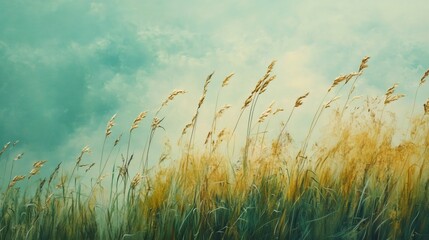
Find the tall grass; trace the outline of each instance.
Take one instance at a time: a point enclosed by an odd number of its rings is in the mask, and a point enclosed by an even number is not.
[[[357,72],[338,77],[328,89],[317,110],[303,142],[295,149],[291,143],[293,139],[288,130],[291,117],[306,100],[308,93],[297,98],[283,125],[273,137],[265,134],[269,124],[260,132],[266,119],[276,117],[284,109],[270,106],[259,117],[255,117],[256,105],[270,82],[275,79],[273,62],[269,65],[265,74],[251,91],[239,112],[233,128],[220,128],[218,120],[229,105],[217,109],[220,90],[217,95],[213,119],[204,119],[211,124],[204,144],[195,143],[197,134],[206,134],[198,131],[197,124],[213,73],[204,82],[203,92],[191,121],[183,130],[182,139],[187,139],[182,147],[182,154],[167,165],[159,163],[152,168],[148,167],[153,158],[149,153],[154,141],[154,135],[164,118],[161,110],[176,96],[186,91],[174,90],[154,115],[140,161],[132,161],[134,153],[129,152],[133,133],[147,114],[142,111],[133,122],[129,131],[124,154],[118,147],[121,143],[121,134],[111,143],[110,139],[115,123],[116,114],[108,121],[99,160],[94,160],[85,154],[91,150],[85,146],[78,156],[72,170],[62,169],[61,162],[49,176],[34,182],[45,161],[37,161],[27,176],[12,176],[15,161],[23,157],[20,153],[12,160],[9,153],[15,153],[8,142],[0,152],[0,160],[10,165],[10,179],[7,185],[3,184],[0,206],[0,239],[239,239],[429,239],[429,150],[429,102],[424,103],[423,111],[411,116],[408,126],[397,128],[393,114],[386,114],[386,105],[392,105],[404,95],[394,95],[396,85],[388,89],[384,96],[368,98],[352,110],[349,106],[354,99],[355,83],[367,67],[369,57],[364,57]],[[242,154],[233,160],[226,152],[239,124],[245,124],[245,135],[242,141]],[[310,141],[322,115],[329,108],[334,109],[329,114],[329,126],[323,126],[321,138]],[[350,87],[342,109],[333,107],[343,89]],[[99,161],[97,177],[89,184],[85,176],[94,166]],[[407,137],[393,144],[394,135],[405,129]],[[113,151],[121,156],[122,162],[109,164]],[[232,75],[225,78],[220,89],[224,90]],[[130,176],[129,169],[140,167],[134,176]],[[420,80],[418,88],[422,87],[428,72]],[[241,116],[247,112],[247,122],[241,123]],[[164,152],[159,162],[169,161]],[[105,168],[112,165],[111,172]],[[346,84],[353,79],[351,86]]]

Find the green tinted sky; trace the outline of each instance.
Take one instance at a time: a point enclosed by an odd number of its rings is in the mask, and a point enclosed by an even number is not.
[[[422,73],[429,67],[429,32],[427,26],[429,6],[426,0],[406,1],[381,0],[337,1],[85,1],[81,0],[65,1],[3,1],[0,5],[0,144],[19,139],[21,151],[26,152],[28,161],[47,159],[52,162],[71,161],[83,146],[88,144],[99,150],[106,123],[114,113],[118,113],[118,132],[125,131],[136,115],[143,110],[154,110],[173,88],[184,88],[190,92],[168,110],[165,126],[170,135],[176,136],[191,116],[206,75],[214,70],[218,82],[231,71],[236,73],[229,91],[224,93],[222,102],[230,103],[237,109],[254,83],[273,59],[278,60],[276,71],[278,77],[267,98],[267,104],[275,99],[281,107],[288,108],[297,96],[308,91],[312,92],[311,101],[320,101],[320,95],[338,75],[355,71],[364,55],[371,55],[370,66],[359,87],[364,94],[380,95],[396,81],[400,84],[399,91],[408,94],[408,99],[399,104],[397,108],[406,111]],[[311,105],[302,110],[303,127],[314,109]],[[418,100],[419,105],[429,96],[423,89]],[[209,106],[215,100],[208,97]]]

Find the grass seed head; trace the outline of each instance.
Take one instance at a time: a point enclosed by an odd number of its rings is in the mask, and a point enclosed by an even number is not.
[[[234,77],[234,73],[229,74],[225,79],[224,79],[222,83],[222,87],[224,87],[228,85],[230,81],[230,80],[232,77],[233,75]]]
[[[273,112],[273,116],[274,115],[280,112],[284,111],[284,109],[282,108],[278,108]]]
[[[151,127],[153,130],[159,127],[163,128],[160,126],[160,122],[161,123],[163,119],[158,119],[160,118],[155,117],[152,122]]]
[[[115,124],[115,119],[117,114],[115,113],[111,118],[108,123],[106,129],[105,137],[107,137],[111,134],[111,130],[112,128]]]
[[[306,93],[306,94],[299,97],[297,99],[294,106],[296,108],[302,105],[303,104],[303,100],[309,95],[309,92]]]
[[[249,96],[245,101],[241,109],[243,110],[244,109],[249,106],[253,99],[253,93],[250,95]]]
[[[186,125],[182,131],[182,136],[186,134],[187,132],[187,128],[188,130],[191,126],[192,128],[192,125],[194,124],[190,123]]]
[[[142,177],[140,173],[137,173],[133,178],[130,185],[132,189],[135,189],[138,185],[142,179]]]
[[[175,97],[181,94],[185,94],[187,92],[184,90],[173,90],[173,91],[162,104],[162,106],[166,106],[168,103],[169,102],[173,100],[174,100]]]
[[[359,75],[359,73],[354,72],[346,75],[341,75],[335,79],[334,80],[331,86],[328,90],[329,93],[335,86],[336,86],[342,82],[346,82],[343,84],[346,84],[354,77]]]
[[[324,106],[325,109],[330,107],[333,102],[337,101],[340,97],[341,96],[337,96],[335,97],[326,103]]]
[[[421,85],[425,82],[427,77],[429,76],[429,68],[424,74],[421,79],[420,82],[419,86],[420,85]]]
[[[216,114],[215,118],[217,119],[221,117],[225,111],[231,107],[232,106],[227,104],[223,106]]]
[[[48,161],[44,160],[42,161],[38,161],[33,164],[33,167],[36,168],[41,168],[44,164],[45,163]]]
[[[370,58],[369,56],[365,56],[362,60],[360,65],[359,70],[358,72],[361,73],[364,69],[368,67],[368,64],[367,63]]]
[[[141,112],[136,118],[133,122],[133,123],[130,129],[130,132],[137,128],[138,128],[139,123],[146,117],[147,113],[147,111],[143,112]]]
[[[265,81],[261,88],[259,92],[261,94],[265,92],[268,86],[276,77],[276,75],[273,75],[275,76],[271,76],[268,80]]]
[[[205,140],[204,144],[206,145],[207,144],[209,140],[212,135],[212,131],[209,131]]]
[[[399,99],[405,96],[404,94],[393,95],[398,84],[395,83],[395,84],[386,91],[384,104],[386,105]]]
[[[271,112],[272,114],[272,107],[274,103],[274,100],[269,106],[260,116],[258,120],[258,123],[262,123],[270,114]]]
[[[120,142],[122,135],[121,133],[116,140],[115,139],[114,146],[115,146]]]
[[[15,176],[10,183],[8,187],[9,188],[13,187],[16,183],[26,178],[24,177],[26,176],[19,175],[17,176]]]

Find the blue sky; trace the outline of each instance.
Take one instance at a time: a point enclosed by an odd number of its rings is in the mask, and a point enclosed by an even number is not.
[[[407,98],[397,104],[396,110],[407,112],[420,77],[429,66],[429,56],[427,22],[429,6],[426,0],[404,1],[369,1],[220,1],[91,1],[75,0],[37,1],[0,1],[0,144],[19,139],[20,143],[13,154],[23,151],[28,164],[43,158],[53,163],[72,161],[84,145],[93,146],[93,158],[98,159],[106,123],[114,113],[119,113],[115,134],[126,131],[137,114],[142,111],[154,111],[172,89],[186,89],[189,93],[177,99],[167,110],[165,124],[167,135],[174,140],[191,117],[206,76],[214,70],[217,84],[231,72],[235,72],[230,88],[222,94],[222,103],[230,103],[236,113],[250,90],[272,60],[277,59],[276,73],[278,77],[261,102],[261,110],[273,100],[288,111],[297,97],[310,90],[309,101],[318,102],[335,77],[357,70],[361,59],[367,55],[371,56],[370,66],[358,85],[360,93],[373,96],[381,95],[395,82],[399,83],[398,91],[407,94]],[[308,126],[308,119],[314,112],[314,104],[308,104],[296,118],[293,131],[297,133]],[[137,135],[134,150],[144,145],[145,126]],[[426,86],[419,94],[418,107],[428,98]],[[207,99],[208,108],[213,107],[217,85]],[[162,145],[163,136],[156,140]]]

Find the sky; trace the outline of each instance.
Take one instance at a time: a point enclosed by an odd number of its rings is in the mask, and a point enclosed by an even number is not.
[[[403,1],[396,0],[302,1],[144,1],[130,0],[118,1],[56,0],[12,1],[0,0],[0,144],[20,140],[11,153],[11,158],[21,152],[26,153],[21,163],[26,172],[36,160],[48,160],[52,169],[58,162],[73,163],[83,146],[88,145],[92,148],[91,158],[99,159],[107,121],[117,112],[117,124],[114,129],[113,138],[128,130],[137,114],[147,110],[151,115],[173,89],[184,89],[189,93],[178,97],[163,112],[165,130],[158,134],[155,145],[162,145],[167,136],[174,145],[183,128],[191,120],[207,74],[215,72],[207,98],[207,116],[212,114],[217,92],[224,77],[234,71],[230,86],[222,92],[219,104],[232,104],[230,119],[235,119],[244,100],[256,82],[264,73],[271,60],[277,60],[275,71],[277,77],[258,106],[261,112],[272,101],[287,111],[279,117],[284,119],[298,96],[310,91],[309,102],[292,121],[290,131],[300,135],[306,128],[322,95],[337,76],[356,71],[363,56],[370,56],[369,67],[357,85],[362,94],[379,97],[394,83],[399,83],[397,91],[408,95],[395,106],[395,110],[407,114],[420,78],[429,67],[429,56],[427,22],[429,6],[426,0]],[[135,134],[132,151],[137,153],[144,145],[150,121],[146,119]],[[417,99],[418,109],[428,97],[427,86],[422,88]],[[203,121],[200,125],[202,129],[209,124]]]

